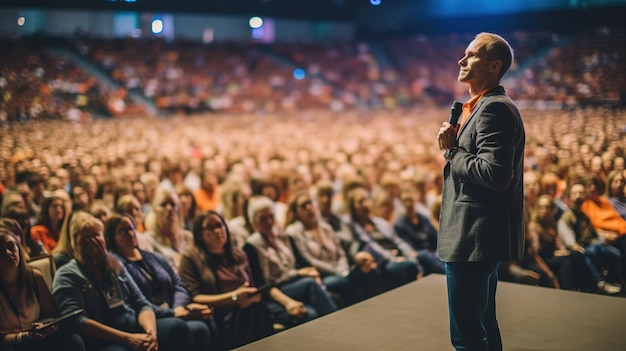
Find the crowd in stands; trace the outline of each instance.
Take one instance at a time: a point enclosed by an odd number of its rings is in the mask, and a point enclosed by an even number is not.
[[[69,40],[53,39],[54,46],[70,50],[111,80],[118,88],[111,88],[77,66],[72,56],[55,56],[45,38],[3,39],[3,68],[0,74],[0,120],[61,119],[83,119],[92,116],[146,116],[151,110],[130,95],[139,96],[154,105],[159,114],[189,114],[216,111],[235,113],[290,113],[303,109],[330,109],[334,111],[405,108],[449,104],[452,99],[464,99],[467,95],[466,87],[456,82],[457,63],[471,34],[450,34],[435,36],[417,35],[412,37],[387,39],[377,42],[256,43],[217,42],[208,44],[179,40],[167,41],[161,38],[145,39],[130,38],[118,39],[91,38],[85,35]],[[581,106],[619,106],[625,103],[626,83],[620,73],[626,57],[623,28],[604,28],[593,32],[562,34],[546,31],[518,31],[506,34],[516,51],[516,62],[502,84],[521,107],[545,109],[574,108]],[[301,77],[294,73],[295,68],[302,68]]]
[[[106,119],[24,118],[24,123],[0,124],[0,232],[1,312],[0,332],[5,350],[37,350],[44,343],[67,345],[67,350],[151,350],[227,350],[341,309],[444,269],[436,251],[443,157],[434,141],[441,122],[447,119],[448,110],[426,102],[410,109],[394,106],[412,106],[426,90],[447,92],[452,97],[465,94],[446,81],[454,81],[455,68],[432,64],[442,60],[424,39],[415,39],[414,45],[390,44],[390,53],[401,59],[407,74],[375,65],[375,56],[365,47],[302,45],[247,49],[241,45],[219,45],[211,54],[199,55],[204,49],[184,43],[147,42],[134,49],[133,42],[100,42],[81,51],[127,89],[139,91],[165,110],[206,103],[206,109],[217,110],[211,99],[231,99],[220,114],[208,113],[182,118],[124,118]],[[500,280],[592,293],[624,296],[626,237],[626,110],[591,105],[569,109],[522,109],[527,135],[525,181],[526,253],[523,259],[501,265]],[[45,74],[35,75],[41,101],[57,96],[45,93],[49,73],[88,84],[83,71],[56,61],[50,69],[44,51],[34,51],[18,70],[25,78],[29,69],[41,65]],[[533,67],[507,82],[516,98],[532,97],[526,89],[549,87],[533,83]],[[290,71],[269,57],[285,57],[320,75],[313,80],[293,82]],[[57,270],[50,288],[29,261],[51,255]],[[56,328],[31,328],[32,322],[76,311],[80,314]],[[3,107],[20,108],[12,96],[21,96],[14,80],[5,80]],[[377,98],[385,109],[332,108],[333,98],[346,105],[375,107]],[[599,66],[591,62],[585,83],[592,87]],[[597,59],[618,60],[620,47]],[[562,84],[585,76],[585,72],[575,70]],[[622,90],[619,76],[609,85]],[[556,99],[555,95],[540,94],[541,98]],[[191,66],[198,74],[187,74]]]
[[[0,93],[2,94],[0,102],[0,124],[8,121],[57,120],[61,119],[84,120],[94,116],[112,116],[123,115],[124,110],[132,111],[136,114],[142,111],[130,101],[124,89],[111,89],[89,73],[85,71],[69,58],[53,54],[50,50],[51,44],[44,38],[31,38],[27,40],[2,38],[0,42],[0,46],[3,53],[0,58]]]

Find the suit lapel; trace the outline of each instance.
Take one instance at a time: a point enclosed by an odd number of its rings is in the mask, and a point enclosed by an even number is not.
[[[465,122],[461,127],[461,128],[457,136],[457,140],[463,132],[468,124],[481,108],[484,103],[489,99],[489,97],[497,95],[504,94],[504,89],[502,86],[498,86],[490,91],[481,98],[472,111],[472,112]]]
[[[457,139],[461,138],[460,137],[460,136],[469,124],[472,119],[477,113],[481,108],[482,104],[486,101],[489,95],[486,95],[479,101],[475,107],[470,115],[462,126],[457,136]]]

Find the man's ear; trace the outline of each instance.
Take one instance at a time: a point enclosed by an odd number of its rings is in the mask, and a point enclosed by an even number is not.
[[[489,70],[493,72],[499,72],[501,69],[503,65],[502,60],[494,60],[489,63]]]

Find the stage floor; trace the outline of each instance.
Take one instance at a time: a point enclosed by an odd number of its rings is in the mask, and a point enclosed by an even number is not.
[[[431,275],[423,279],[305,324],[237,349],[239,351],[319,351],[323,350],[338,351],[424,350],[428,351],[453,350],[449,341],[446,286],[444,275]],[[626,298],[566,291],[500,282],[497,298],[498,317],[505,351],[528,351],[532,350],[553,351],[617,351],[626,350]]]

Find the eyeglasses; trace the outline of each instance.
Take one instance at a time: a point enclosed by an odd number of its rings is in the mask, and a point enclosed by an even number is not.
[[[224,233],[225,227],[221,224],[216,224],[218,225],[213,225],[202,227],[203,234],[204,234],[211,237],[216,237],[222,233],[223,231]]]

